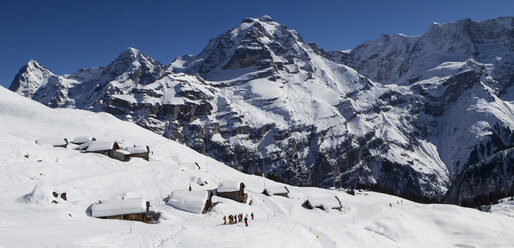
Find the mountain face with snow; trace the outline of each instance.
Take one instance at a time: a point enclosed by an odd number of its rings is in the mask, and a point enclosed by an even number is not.
[[[479,22],[475,22],[469,19],[460,20],[456,22],[444,24],[433,23],[425,33],[419,36],[409,37],[401,34],[395,35],[383,35],[377,40],[368,41],[349,51],[340,51],[328,52],[332,59],[352,67],[376,82],[387,83],[412,83],[439,74],[445,74],[445,70],[435,69],[446,62],[460,62],[472,59],[481,63],[487,70],[489,75],[497,81],[501,90],[511,86],[514,82],[512,77],[514,73],[512,65],[514,46],[512,40],[514,36],[514,19],[510,17],[501,17],[496,19]]]
[[[33,60],[22,68],[11,85],[11,90],[52,107],[78,108],[99,112],[107,112],[188,146],[240,170],[276,176],[291,184],[327,187],[351,187],[377,184],[398,194],[442,198],[449,202],[460,203],[482,194],[497,193],[512,193],[512,180],[500,181],[490,173],[498,167],[505,168],[504,178],[512,178],[512,164],[500,158],[511,155],[514,144],[514,90],[512,86],[513,36],[511,17],[481,22],[466,20],[445,24],[435,24],[420,37],[384,36],[376,41],[370,41],[350,51],[328,52],[311,43],[305,43],[299,34],[267,16],[244,19],[240,25],[215,38],[196,56],[187,55],[177,58],[167,67],[130,47],[108,66],[80,70],[72,74],[56,76]],[[479,165],[481,172],[469,172]]]

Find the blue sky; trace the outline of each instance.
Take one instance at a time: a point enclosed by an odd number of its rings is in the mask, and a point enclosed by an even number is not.
[[[198,54],[209,40],[237,25],[246,17],[258,17],[265,14],[299,32],[307,42],[313,41],[326,50],[340,50],[352,48],[365,41],[378,38],[380,34],[396,34],[417,35],[423,33],[432,22],[446,23],[465,18],[479,21],[513,14],[514,4],[513,0],[421,1],[302,1],[259,0],[247,1],[212,1],[117,1],[70,1],[28,1],[0,0],[0,85],[8,87],[19,69],[30,59],[34,59],[56,74],[71,73],[80,68],[106,65],[127,47],[134,47],[164,64],[170,63],[174,58],[186,54]]]

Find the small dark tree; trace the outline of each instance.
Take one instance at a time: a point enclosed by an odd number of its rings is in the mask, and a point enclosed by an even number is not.
[[[266,177],[267,178],[274,181],[282,183],[285,183],[280,177],[276,175],[271,172],[267,174]]]
[[[348,194],[355,196],[355,191],[352,187],[351,189],[349,189],[345,192]]]

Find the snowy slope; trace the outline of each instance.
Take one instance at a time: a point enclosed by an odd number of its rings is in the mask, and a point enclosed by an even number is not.
[[[260,194],[264,187],[278,187],[279,184],[260,177],[243,174],[175,142],[130,123],[121,121],[107,114],[68,109],[50,109],[0,87],[0,150],[0,220],[0,246],[7,247],[241,247],[405,247],[458,247],[511,246],[514,242],[514,219],[450,205],[423,205],[392,196],[370,192],[358,192],[355,197],[339,191],[289,186],[291,199],[278,196],[268,197]],[[218,203],[208,215],[191,214],[167,206],[164,200],[172,191],[186,189],[190,183],[194,189],[212,189],[225,180],[240,180],[245,182],[252,206],[217,197],[212,200]],[[103,140],[121,139],[126,144],[150,145],[153,155],[150,161],[135,159],[125,163],[97,154],[83,154],[73,149],[54,148],[35,144],[34,139],[42,137],[73,137],[91,135]],[[152,225],[135,222],[98,219],[87,216],[86,209],[95,201],[120,197],[127,191],[151,201],[151,209],[163,213],[159,223]],[[343,205],[343,211],[308,210],[300,206],[306,198],[338,196]],[[247,213],[254,212],[256,217],[246,228],[242,224],[222,225],[222,216],[238,212]],[[53,191],[67,193],[67,201],[59,200],[59,204],[51,204]],[[197,185],[198,177],[209,183],[204,186]],[[199,171],[194,162],[201,166]]]
[[[510,197],[506,198],[504,198],[499,200],[497,204],[488,205],[486,206],[482,206],[482,210],[485,211],[514,218],[514,198]]]

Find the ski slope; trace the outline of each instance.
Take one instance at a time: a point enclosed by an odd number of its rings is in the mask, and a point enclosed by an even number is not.
[[[108,114],[71,109],[52,109],[0,87],[0,247],[487,247],[491,246],[514,247],[514,218],[451,205],[418,204],[393,196],[371,192],[359,192],[354,196],[338,191],[315,188],[304,188],[289,186],[290,198],[276,196],[268,197],[260,193],[266,187],[279,187],[281,184],[256,176],[244,174],[179,144],[129,122],[123,122]],[[215,189],[221,181],[244,181],[252,206],[213,196],[214,208],[207,215],[193,214],[167,206],[164,200],[172,191],[187,189],[191,185],[194,190]],[[121,162],[98,154],[80,153],[70,145],[67,149],[44,146],[35,143],[36,139],[65,137],[70,140],[78,136],[91,136],[104,141],[120,140],[126,145],[149,145],[153,153],[150,161],[134,158],[129,162]],[[162,213],[159,223],[151,225],[137,222],[98,219],[88,216],[86,210],[97,200],[119,199],[127,191],[151,201],[151,210]],[[343,204],[343,210],[309,210],[301,206],[307,198],[337,196]],[[243,224],[223,225],[223,215],[252,213],[257,217],[246,228]],[[58,204],[52,204],[52,192],[67,193],[67,200],[58,199]],[[203,186],[198,185],[198,181],[208,182]]]

